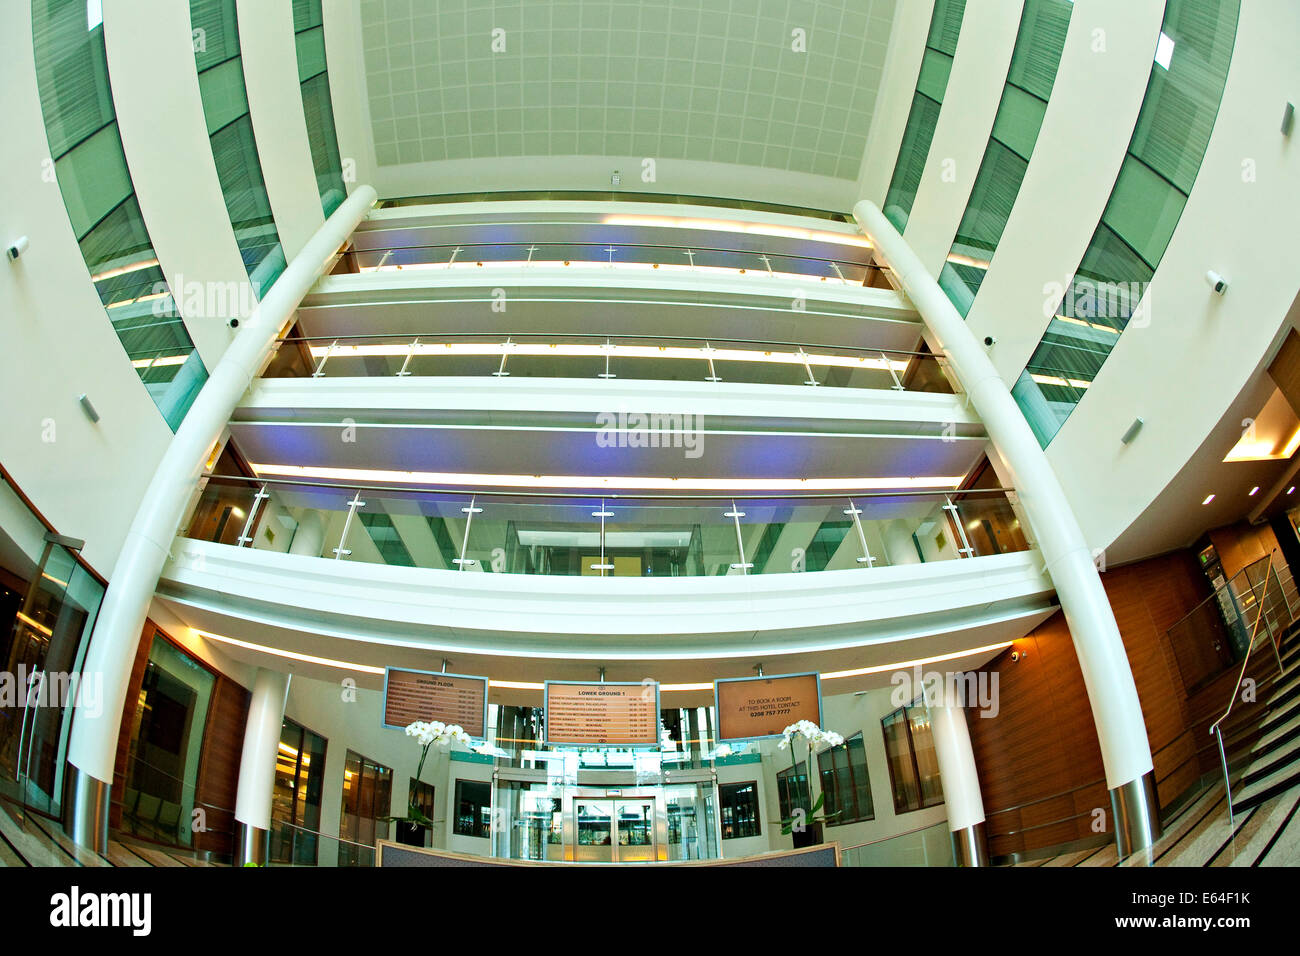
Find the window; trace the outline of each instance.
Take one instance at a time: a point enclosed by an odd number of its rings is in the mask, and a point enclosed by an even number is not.
[[[824,811],[828,818],[828,825],[833,826],[874,819],[874,810],[872,802],[863,733],[859,732],[846,740],[843,745],[826,750],[818,755],[818,766],[822,791],[825,795]]]
[[[882,725],[896,813],[903,813],[938,805],[944,801],[928,712],[923,703],[915,702],[892,713],[882,720]]]
[[[321,0],[293,0],[293,10],[296,53],[301,93],[311,154],[324,215],[328,216],[338,207],[346,196],[342,172],[342,164],[336,133],[325,56],[325,44]]]
[[[33,48],[41,104],[56,178],[92,282],[127,356],[169,426],[175,431],[207,378],[207,372],[177,311],[144,224],[118,131],[107,67],[102,22],[87,29],[87,6],[83,0],[32,0]]]
[[[900,232],[904,230],[919,187],[948,82],[965,8],[965,0],[936,0],[918,82],[892,179],[887,193],[883,213]]]
[[[457,780],[455,794],[455,813],[453,831],[456,835],[485,838],[489,837],[491,832],[490,817],[491,788],[489,782],[477,781]]]
[[[1070,0],[1026,0],[1007,78],[987,148],[973,186],[971,197],[939,280],[940,284],[958,311],[967,315],[1007,224],[1029,162],[1051,94],[1073,8]]]
[[[285,268],[285,257],[279,242],[262,173],[251,120],[240,54],[235,0],[190,0],[191,27],[203,41],[194,44],[204,113],[222,192],[241,254],[255,295],[260,298]]]
[[[323,791],[326,739],[287,718],[283,722],[280,743],[278,749],[273,791],[272,820],[282,826],[272,826],[270,856],[272,860],[292,865],[316,865]]]
[[[1221,100],[1234,41],[1240,0],[1168,0],[1161,33],[1173,41],[1152,66],[1147,89],[1128,151],[1102,218],[1050,324],[1012,392],[1041,445],[1046,448],[1082,398],[1131,319],[1138,313],[1145,291],[1169,243],[1203,159]]]
[[[388,822],[378,819],[391,815],[392,770],[349,750],[346,755],[340,830],[339,857],[338,866],[371,865],[374,857],[373,848],[377,840],[388,838]]]
[[[807,809],[810,805],[806,764],[800,761],[795,767],[786,768],[777,773],[778,796],[780,816],[783,821],[791,819],[795,807]]]
[[[722,839],[736,839],[761,836],[757,782],[750,781],[742,783],[719,784],[719,793]]]

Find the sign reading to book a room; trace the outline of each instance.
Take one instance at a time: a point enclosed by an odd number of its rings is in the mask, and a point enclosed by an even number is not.
[[[574,745],[659,746],[659,684],[647,680],[642,682],[545,682],[545,735],[547,744]]]
[[[401,729],[416,721],[435,721],[460,725],[471,738],[482,739],[486,737],[488,679],[483,677],[386,668],[383,726]]]
[[[781,735],[785,728],[801,720],[809,720],[821,727],[822,713],[819,675],[815,672],[767,677],[723,679],[714,682],[719,741],[747,740]]]

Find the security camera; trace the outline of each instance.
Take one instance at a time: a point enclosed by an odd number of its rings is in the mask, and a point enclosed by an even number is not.
[[[1212,288],[1214,292],[1220,295],[1224,295],[1228,286],[1228,282],[1222,275],[1212,270],[1208,270],[1205,276],[1207,284]]]
[[[240,321],[238,317],[231,316],[233,317],[228,318],[227,321],[228,326],[232,329],[236,329],[240,326]]]
[[[983,340],[986,347],[991,347],[995,345],[997,341],[996,337],[991,335],[986,335]]]
[[[28,237],[22,235],[6,248],[6,258],[11,262],[16,260],[27,250],[29,243]]]

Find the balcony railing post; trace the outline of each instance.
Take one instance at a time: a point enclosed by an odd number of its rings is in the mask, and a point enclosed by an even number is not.
[[[360,492],[356,491],[352,500],[348,504],[348,512],[345,519],[338,547],[332,549],[336,560],[351,554],[351,550],[346,547],[349,531],[358,508],[366,506],[366,502],[360,500]]]
[[[862,524],[860,519],[861,509],[857,508],[855,502],[850,497],[849,501],[849,508],[844,511],[844,515],[851,515],[861,547],[862,555],[856,559],[857,563],[864,563],[869,568],[874,566],[875,559],[870,553]]]
[[[267,485],[263,484],[253,498],[245,524],[235,546],[241,547],[252,542],[252,531],[262,502],[270,497],[267,491]]]
[[[481,513],[483,509],[476,507],[476,496],[472,495],[469,506],[462,508],[462,513],[466,514],[466,518],[459,558],[453,559],[459,570],[465,570],[468,565],[474,563],[473,559],[467,559],[466,555],[470,531],[474,514]]]
[[[605,500],[601,499],[600,510],[591,515],[600,519],[599,545],[599,563],[590,566],[590,570],[599,570],[601,578],[606,576],[606,572],[614,570],[614,565],[605,560],[606,536],[606,531],[605,527],[606,519],[613,516],[613,512],[608,511],[605,505]]]
[[[741,528],[739,519],[744,516],[746,512],[740,512],[733,498],[732,503],[732,510],[724,514],[724,516],[733,518],[739,558],[739,563],[729,565],[732,570],[740,569],[744,575],[755,565],[746,561]]]
[[[975,553],[966,534],[959,510],[950,497],[945,497],[946,504],[942,508],[951,514],[953,523],[956,527],[961,544],[958,550],[963,557],[974,557]]]

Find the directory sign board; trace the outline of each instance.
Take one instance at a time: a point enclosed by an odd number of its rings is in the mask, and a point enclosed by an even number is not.
[[[721,679],[714,682],[719,741],[736,741],[781,736],[786,727],[800,720],[809,720],[821,727],[822,707],[819,675],[815,672],[766,677]]]
[[[657,682],[647,680],[642,682],[564,682],[546,681],[545,686],[545,735],[547,744],[555,745],[658,746],[660,742],[659,687]]]
[[[487,716],[488,678],[481,677],[391,668],[387,668],[385,678],[383,726],[401,729],[416,721],[435,721],[460,725],[471,738],[480,739],[486,738]]]

